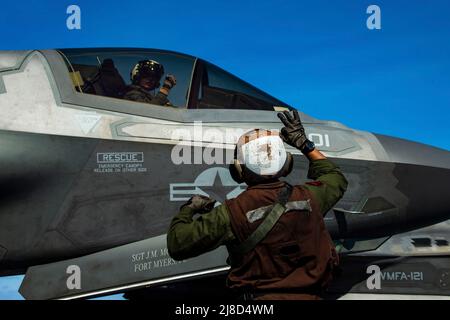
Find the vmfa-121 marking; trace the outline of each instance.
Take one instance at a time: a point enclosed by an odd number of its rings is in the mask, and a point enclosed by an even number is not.
[[[227,270],[225,248],[179,263],[173,263],[165,249],[165,234],[171,219],[181,204],[193,194],[210,195],[220,202],[238,195],[246,187],[233,182],[227,170],[227,154],[232,153],[237,136],[226,132],[243,132],[255,128],[281,128],[275,110],[291,109],[287,105],[204,60],[158,49],[85,49],[0,52],[0,195],[0,273],[4,275],[26,273],[20,292],[29,299],[81,297],[123,291],[201,276],[221,274]],[[387,285],[379,293],[449,295],[450,235],[450,152],[414,142],[352,129],[333,121],[322,121],[301,113],[307,132],[325,154],[339,164],[349,181],[349,188],[344,197],[325,218],[330,233],[342,246],[344,270],[352,270],[352,274],[337,281],[333,289],[337,293],[373,293],[363,286],[367,264],[398,266],[395,270],[387,270],[385,281],[395,282],[395,286]],[[170,96],[173,107],[145,104],[121,99],[108,85],[125,84],[132,64],[143,58],[154,59],[164,64],[166,71],[176,74],[178,82]],[[306,181],[307,162],[297,150],[288,148],[295,158],[295,168],[287,180],[292,184]],[[67,267],[78,265],[82,273],[81,289],[67,289]],[[391,281],[391,272],[422,275],[414,278],[415,292],[408,281]],[[115,67],[108,69],[106,61],[112,60]]]

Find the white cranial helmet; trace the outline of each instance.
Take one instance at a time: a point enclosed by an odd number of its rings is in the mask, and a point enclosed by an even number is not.
[[[234,167],[232,173],[233,179],[244,181],[246,175],[255,178],[268,179],[272,179],[287,175],[292,169],[292,156],[285,149],[284,144],[279,136],[279,132],[275,130],[255,129],[246,133],[240,137],[236,146],[235,154]]]

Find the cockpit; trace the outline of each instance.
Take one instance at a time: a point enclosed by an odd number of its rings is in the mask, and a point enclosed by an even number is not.
[[[176,77],[176,84],[170,91],[168,97],[171,107],[193,109],[235,109],[277,111],[291,109],[288,105],[222,69],[206,61],[187,55],[169,51],[149,49],[125,49],[113,48],[111,49],[63,49],[57,50],[63,57],[69,72],[74,89],[79,93],[118,99],[123,99],[127,89],[131,84],[131,71],[138,62],[144,60],[156,61],[164,67],[163,80],[166,75],[171,74]],[[149,93],[157,95],[158,87]]]

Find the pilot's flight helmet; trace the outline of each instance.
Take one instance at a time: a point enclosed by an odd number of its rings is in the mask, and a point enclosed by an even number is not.
[[[151,78],[158,82],[159,82],[161,78],[164,73],[164,69],[163,65],[153,60],[142,60],[135,65],[131,71],[130,77],[133,84],[138,84],[142,78]]]
[[[255,129],[246,133],[239,138],[234,153],[234,161],[230,164],[229,168],[231,176],[236,182],[240,183],[244,182],[250,185],[267,182],[286,176],[292,171],[293,165],[293,159],[291,154],[285,150],[284,144],[279,135],[279,132],[275,130]]]

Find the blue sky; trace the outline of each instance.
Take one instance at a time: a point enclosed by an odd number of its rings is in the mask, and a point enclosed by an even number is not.
[[[346,0],[286,1],[157,1],[44,1],[4,2],[0,14],[0,49],[35,49],[74,47],[143,47],[167,49],[199,56],[216,64],[299,109],[317,118],[335,120],[354,128],[391,135],[450,149],[450,4],[449,0],[417,1],[407,0],[383,1]],[[367,30],[366,25],[366,7],[376,3],[381,9],[382,30]],[[69,31],[66,27],[66,9],[72,3],[81,7],[81,30]],[[4,282],[0,282],[0,298],[4,298]]]
[[[21,295],[18,293],[18,289],[22,280],[23,276],[13,276],[11,277],[6,277],[0,278],[0,300],[6,300],[23,299]]]
[[[450,109],[450,3],[446,0],[434,0],[429,2],[405,0],[383,1],[346,0],[288,1],[199,1],[195,0],[158,2],[138,1],[38,1],[8,2],[2,5],[0,16],[1,36],[0,49],[25,49],[40,48],[122,46],[160,48],[178,51],[205,58],[303,111],[318,118],[336,120],[354,128],[401,137],[450,149],[450,130],[448,124]],[[81,7],[82,30],[69,31],[66,27],[66,9],[72,3]],[[366,29],[366,8],[371,4],[377,4],[381,9],[382,29],[373,31]]]

